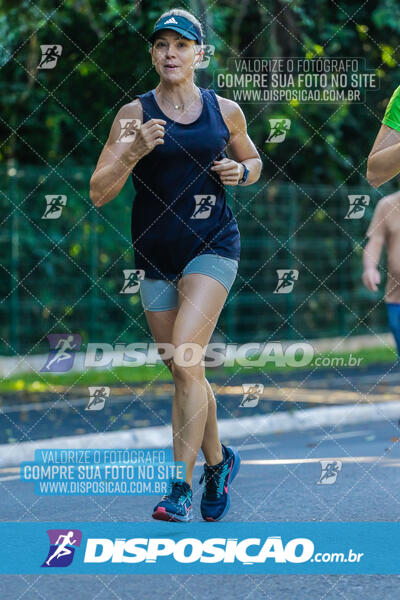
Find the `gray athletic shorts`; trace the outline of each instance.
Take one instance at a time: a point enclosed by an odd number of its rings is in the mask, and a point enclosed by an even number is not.
[[[215,254],[201,254],[190,261],[183,270],[182,276],[191,273],[200,273],[211,277],[219,281],[229,292],[237,274],[238,266],[238,261],[234,259],[228,258]],[[173,283],[165,280],[144,278],[140,283],[140,294],[143,306],[145,310],[156,311],[170,310],[178,307],[178,295],[177,282]]]

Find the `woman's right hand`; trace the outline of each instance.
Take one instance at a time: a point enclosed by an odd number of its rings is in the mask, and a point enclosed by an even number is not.
[[[164,126],[167,122],[165,120],[153,118],[140,126],[136,133],[136,136],[134,140],[129,146],[126,151],[126,153],[128,160],[134,162],[148,154],[153,150],[155,146],[164,143]]]

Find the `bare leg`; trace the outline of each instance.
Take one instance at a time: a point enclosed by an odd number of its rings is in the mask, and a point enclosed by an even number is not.
[[[223,459],[218,430],[216,401],[213,391],[209,382],[205,379],[207,395],[207,416],[201,448],[203,452],[207,464],[212,465],[219,463]],[[172,343],[172,334],[178,310],[178,309],[163,311],[145,311],[146,318],[155,343]],[[172,374],[172,359],[163,361]]]
[[[193,469],[200,447],[204,448],[206,460],[214,464],[222,460],[222,449],[219,441],[215,400],[213,393],[205,378],[205,367],[198,362],[193,366],[182,365],[175,355],[172,365],[172,372],[176,388],[173,405],[172,418],[175,460],[185,461],[187,469],[186,481],[191,485]],[[184,276],[179,282],[179,306],[172,333],[172,343],[176,349],[182,344],[187,343],[197,344],[203,348],[203,356],[227,296],[226,288],[218,281],[205,275],[192,273]],[[208,420],[210,396],[212,405]],[[184,357],[189,358],[190,352]]]
[[[206,424],[205,426],[203,440],[201,448],[203,452],[207,465],[214,465],[222,461],[223,457],[218,428],[217,415],[217,408],[215,396],[208,380],[206,379],[207,392],[208,398],[208,411]]]

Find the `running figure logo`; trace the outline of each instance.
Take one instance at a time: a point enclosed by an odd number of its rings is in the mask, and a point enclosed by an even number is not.
[[[278,282],[274,293],[284,293],[286,294],[292,292],[294,286],[294,282],[298,279],[298,274],[299,274],[298,270],[290,269],[278,269],[277,272],[278,278]]]
[[[62,50],[62,45],[40,45],[42,56],[39,64],[37,69],[53,69],[57,63],[57,59],[61,56]]]
[[[258,405],[259,398],[262,394],[264,390],[264,384],[242,384],[243,392],[244,395],[239,407],[254,407]]]
[[[136,269],[134,270],[130,269],[124,269],[123,272],[125,281],[121,290],[120,293],[127,293],[131,294],[136,293],[139,289],[140,285],[140,281],[144,279],[145,271],[141,269]]]
[[[349,204],[350,204],[348,211],[344,218],[347,219],[361,219],[364,215],[366,207],[369,205],[370,199],[370,195],[348,195]]]
[[[46,208],[44,213],[41,219],[57,219],[61,216],[62,212],[64,206],[66,206],[67,200],[67,195],[45,195],[46,204]]]
[[[321,469],[321,475],[319,480],[316,484],[325,484],[330,485],[336,482],[337,477],[342,468],[342,461],[320,461]]]
[[[82,534],[80,530],[63,530],[55,529],[53,530],[47,530],[50,542],[50,547],[47,557],[41,567],[68,567],[72,562],[74,557],[75,547],[80,547],[82,538]]]
[[[53,372],[65,372],[70,370],[73,365],[75,357],[75,352],[80,350],[82,340],[80,334],[49,334],[47,337],[50,344],[50,350],[48,358],[44,366],[40,371]]]
[[[287,133],[289,131],[291,124],[291,120],[283,118],[278,119],[274,118],[275,119],[269,119],[270,127],[270,132],[268,137],[265,143],[280,143],[284,141]]]
[[[211,57],[214,56],[215,50],[215,46],[211,45],[203,45],[205,46],[198,45],[194,45],[195,50],[195,54],[196,56],[201,52],[199,51],[204,50],[203,58],[200,62],[196,63],[195,68],[197,69],[201,69],[206,68],[209,66]]]
[[[106,399],[110,396],[110,387],[95,386],[97,387],[88,387],[90,397],[87,405],[85,410],[102,410],[104,407]]]
[[[190,219],[205,219],[210,216],[212,207],[215,206],[216,200],[216,195],[195,195],[194,198],[196,205],[195,209]]]
[[[140,129],[141,123],[140,119],[119,119],[120,125],[121,130],[118,138],[115,142],[129,143],[134,141],[136,136],[137,131]]]

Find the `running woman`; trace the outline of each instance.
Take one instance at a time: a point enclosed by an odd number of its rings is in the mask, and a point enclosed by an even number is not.
[[[263,165],[255,146],[248,136],[244,114],[236,103],[216,95],[213,90],[197,87],[194,82],[194,66],[202,60],[203,33],[201,23],[190,13],[181,9],[173,9],[161,15],[155,25],[149,50],[152,62],[160,79],[156,88],[139,95],[118,112],[92,178],[90,196],[96,206],[103,206],[117,195],[131,172],[136,193],[132,214],[132,237],[135,254],[135,268],[144,270],[145,275],[140,284],[140,294],[148,324],[156,344],[169,343],[176,349],[173,358],[164,360],[172,375],[175,387],[172,411],[174,460],[186,463],[186,481],[172,480],[169,491],[154,508],[152,516],[160,520],[188,521],[192,519],[192,475],[197,455],[201,447],[206,461],[200,482],[205,481],[200,505],[202,517],[209,521],[220,520],[230,507],[229,486],[239,469],[240,457],[236,450],[221,443],[219,438],[215,398],[200,359],[190,367],[177,360],[177,349],[187,342],[206,349],[237,272],[240,250],[240,236],[237,223],[226,200],[224,186],[249,185],[258,180]],[[118,143],[122,124],[141,122],[132,142]],[[227,146],[234,159],[229,159],[224,151]]]
[[[389,325],[395,340],[399,357],[400,357],[400,190],[380,199],[375,209],[374,214],[366,235],[369,239],[363,254],[363,284],[372,291],[377,291],[380,283],[380,275],[378,267],[382,250],[385,245],[387,254],[387,268],[388,274],[385,292],[385,301],[388,317]],[[380,129],[368,158],[367,178],[371,185],[376,188],[400,174],[400,85],[394,92],[387,106]]]

